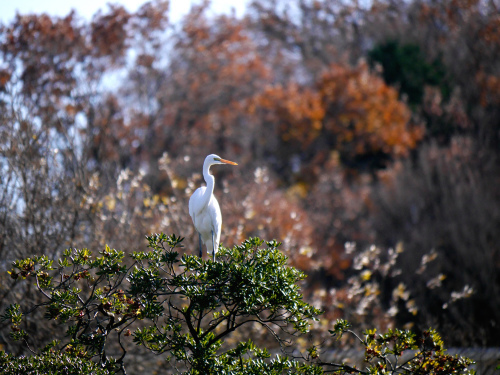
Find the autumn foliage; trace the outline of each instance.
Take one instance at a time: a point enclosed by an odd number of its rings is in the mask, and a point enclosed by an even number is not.
[[[223,213],[222,244],[232,246],[251,236],[278,239],[293,265],[308,273],[305,286],[309,302],[325,311],[320,324],[332,328],[336,318],[346,318],[363,328],[375,321],[386,327],[446,328],[444,338],[454,345],[499,345],[492,323],[500,321],[498,310],[500,253],[498,229],[500,222],[499,166],[500,148],[500,33],[498,4],[480,1],[339,2],[335,1],[252,1],[244,17],[211,14],[207,1],[196,6],[177,24],[172,23],[167,0],[153,0],[132,13],[115,4],[86,21],[73,12],[61,18],[43,14],[18,15],[0,28],[0,269],[6,270],[15,257],[45,254],[58,256],[67,248],[112,246],[131,252],[145,246],[141,240],[146,232],[174,232],[186,237],[184,252],[194,253],[198,241],[187,211],[188,196],[203,183],[201,168],[205,155],[215,152],[239,163],[238,169],[216,171],[216,191]],[[36,299],[32,292],[2,273],[0,277],[0,309],[20,296]]]
[[[415,147],[424,134],[423,126],[416,126],[410,123],[410,109],[398,98],[398,93],[394,88],[387,86],[379,76],[369,71],[367,64],[361,63],[354,67],[337,64],[326,67],[325,73],[321,75],[313,87],[300,87],[296,82],[291,82],[285,87],[279,84],[265,89],[263,93],[257,96],[251,108],[253,114],[260,109],[264,113],[257,115],[276,127],[276,132],[289,152],[306,152],[310,154],[336,149],[347,162],[373,155],[384,155],[388,157],[406,156]]]

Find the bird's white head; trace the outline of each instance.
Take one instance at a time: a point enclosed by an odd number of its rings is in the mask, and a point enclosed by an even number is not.
[[[208,181],[208,179],[212,178],[210,172],[209,173],[210,166],[218,164],[224,164],[237,165],[237,163],[224,159],[223,159],[219,156],[215,154],[211,154],[206,157],[204,162],[203,169],[203,175],[205,179],[205,181]]]
[[[237,163],[224,159],[223,159],[219,156],[215,154],[210,154],[205,158],[204,165],[207,165],[208,167],[212,165],[219,164],[224,164],[237,165]]]

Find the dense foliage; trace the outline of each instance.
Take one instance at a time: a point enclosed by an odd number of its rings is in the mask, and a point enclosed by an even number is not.
[[[21,283],[25,280],[34,284],[44,301],[34,306],[10,305],[1,317],[11,325],[10,337],[28,345],[33,352],[42,344],[29,336],[25,329],[35,309],[42,309],[46,320],[53,321],[67,332],[45,345],[40,355],[35,357],[17,357],[0,352],[0,369],[1,373],[20,374],[26,371],[59,374],[88,374],[127,373],[125,358],[139,344],[156,354],[164,354],[167,368],[185,374],[197,375],[216,374],[293,374],[318,375],[329,372],[341,374],[350,373],[372,374],[390,370],[406,374],[465,374],[472,361],[467,358],[446,355],[440,336],[433,330],[424,332],[421,339],[409,331],[389,330],[387,334],[377,335],[375,329],[366,331],[364,340],[350,330],[350,324],[342,320],[337,321],[330,332],[337,341],[347,332],[357,338],[366,351],[366,371],[353,365],[330,363],[321,361],[321,349],[312,344],[303,355],[295,339],[309,332],[320,311],[304,301],[298,284],[306,275],[288,264],[288,258],[279,250],[277,241],[264,242],[258,238],[252,238],[231,249],[222,248],[218,255],[219,261],[203,260],[194,255],[180,254],[182,238],[161,234],[148,236],[150,251],[132,252],[127,263],[122,252],[107,247],[96,256],[88,249],[66,250],[55,266],[46,256],[15,260],[10,275]],[[256,345],[245,335],[236,336],[248,324],[256,331],[262,329],[267,332],[268,345]],[[280,355],[270,355],[269,338],[281,349]],[[416,354],[401,362],[396,359],[409,349]]]
[[[109,375],[108,371],[101,368],[93,362],[66,354],[52,353],[45,353],[37,356],[21,357],[17,357],[11,354],[7,354],[4,352],[0,352],[0,373],[3,374],[19,375],[24,374],[40,374],[63,375]]]
[[[179,362],[193,374],[221,373],[233,365],[241,366],[244,354],[250,351],[258,358],[267,358],[267,350],[256,348],[251,341],[228,345],[226,338],[241,327],[249,325],[263,326],[283,346],[285,341],[282,334],[308,333],[311,320],[319,314],[319,310],[304,302],[297,283],[305,277],[303,273],[287,265],[287,257],[277,249],[277,241],[268,242],[266,248],[260,248],[264,241],[255,238],[231,249],[222,249],[218,254],[219,262],[205,261],[193,255],[180,255],[177,249],[183,238],[161,234],[148,237],[150,252],[133,252],[130,256],[132,263],[126,266],[123,252],[106,247],[96,258],[89,249],[65,251],[57,266],[45,256],[16,260],[10,273],[14,279],[33,279],[38,290],[45,300],[36,307],[43,308],[45,319],[58,321],[59,325],[66,326],[66,336],[70,338],[62,347],[54,340],[50,349],[59,348],[85,359],[97,358],[98,363],[109,370],[124,370],[123,359],[128,350],[126,341],[133,341],[158,354],[166,352],[174,362]],[[2,318],[11,322],[11,336],[17,340],[23,340],[33,347],[40,344],[32,339],[23,328],[23,310],[18,303],[8,307]],[[117,359],[109,355],[109,347],[118,344],[122,353]],[[145,323],[140,325],[132,325],[139,320]],[[239,363],[231,364],[236,358]]]

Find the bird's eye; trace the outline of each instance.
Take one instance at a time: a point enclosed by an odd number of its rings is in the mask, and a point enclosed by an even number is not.
[[[221,159],[216,157],[215,156],[214,161],[220,161]]]

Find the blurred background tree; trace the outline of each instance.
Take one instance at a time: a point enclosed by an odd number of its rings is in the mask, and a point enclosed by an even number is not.
[[[14,258],[36,254],[59,255],[66,247],[101,247],[104,243],[130,252],[142,248],[141,235],[162,230],[186,235],[186,252],[195,251],[197,239],[186,208],[189,195],[202,183],[201,166],[205,155],[215,152],[239,163],[238,169],[218,171],[217,183],[224,220],[222,242],[228,247],[250,236],[279,239],[294,265],[309,274],[305,287],[307,300],[326,311],[319,324],[332,328],[336,318],[345,318],[363,327],[375,320],[384,326],[446,327],[441,330],[448,345],[500,345],[496,329],[499,320],[500,258],[499,238],[500,216],[500,36],[499,5],[494,1],[375,1],[368,4],[338,0],[302,1],[254,0],[244,16],[210,14],[208,2],[194,7],[177,25],[170,21],[168,0],[153,0],[132,13],[115,4],[86,21],[73,12],[61,18],[43,14],[21,15],[0,27],[0,268],[6,270]],[[0,283],[0,309],[19,297],[37,298],[2,272]],[[1,327],[0,345],[10,345],[3,339],[7,327]],[[47,334],[33,329],[31,335]]]

